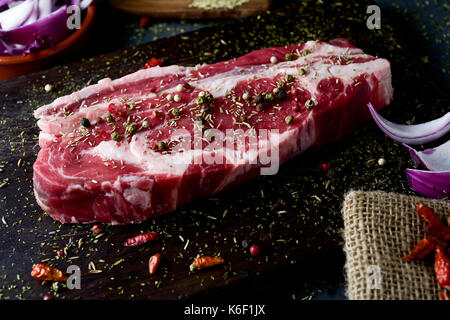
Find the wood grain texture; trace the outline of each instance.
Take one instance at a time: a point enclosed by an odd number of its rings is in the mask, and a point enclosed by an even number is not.
[[[34,109],[106,77],[117,78],[139,69],[152,57],[162,58],[166,64],[193,65],[231,59],[260,48],[301,42],[311,39],[329,40],[339,36],[347,38],[368,53],[389,59],[392,63],[394,100],[383,114],[392,121],[404,123],[414,118],[416,123],[433,119],[448,111],[448,94],[438,86],[412,55],[388,21],[402,21],[383,16],[383,30],[371,31],[365,28],[366,11],[364,6],[355,3],[334,5],[326,2],[309,2],[229,23],[75,62],[0,83],[0,221],[0,299],[38,299],[49,293],[63,299],[182,299],[200,297],[273,297],[274,288],[286,288],[291,284],[302,285],[312,278],[326,279],[342,270],[341,204],[344,194],[351,189],[380,190],[411,194],[404,175],[405,169],[412,165],[408,153],[387,137],[371,122],[367,122],[352,134],[320,148],[313,148],[283,165],[276,176],[261,176],[238,187],[192,203],[174,212],[139,225],[106,226],[100,238],[91,232],[92,225],[62,225],[44,214],[34,200],[32,180],[32,165],[39,149],[37,136],[39,132],[32,114]],[[50,283],[42,283],[31,278],[30,273],[32,264],[45,262],[64,270],[71,264],[80,266],[82,274],[81,290],[62,290],[55,293]],[[189,266],[196,254],[221,255],[226,261],[224,265],[194,274],[189,272]],[[124,240],[146,230],[161,233],[161,241],[137,247],[123,247]],[[159,251],[163,257],[159,271],[153,276],[148,275],[148,258]],[[244,240],[249,244],[258,243],[262,249],[260,256],[250,256]],[[331,164],[331,170],[324,172],[319,167],[324,161]],[[55,87],[51,93],[45,93],[43,87],[49,82]],[[388,164],[380,168],[376,160],[383,155]],[[88,267],[93,262],[99,274]],[[57,251],[66,249],[66,254],[58,256]]]
[[[262,12],[268,10],[272,1],[270,0],[251,0],[241,5],[231,9],[204,9],[193,7],[189,7],[193,0],[110,0],[111,6],[129,13],[142,16],[146,16],[154,18],[196,19],[218,19],[241,18],[257,14]]]

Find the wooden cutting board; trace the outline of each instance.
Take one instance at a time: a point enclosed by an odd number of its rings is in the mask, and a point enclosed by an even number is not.
[[[181,299],[196,297],[270,298],[277,294],[275,287],[285,293],[303,286],[313,277],[320,279],[338,278],[343,269],[341,232],[343,225],[340,211],[344,193],[351,189],[380,190],[411,194],[405,178],[405,169],[412,166],[409,156],[399,145],[388,138],[371,122],[367,122],[352,134],[320,148],[313,148],[282,166],[277,175],[259,177],[245,184],[210,197],[196,201],[174,212],[139,225],[117,226],[103,226],[104,231],[98,236],[91,232],[92,225],[63,225],[50,219],[37,205],[33,195],[32,165],[40,148],[37,144],[39,131],[33,116],[34,109],[106,77],[117,78],[139,69],[152,57],[162,58],[166,64],[193,65],[231,59],[260,48],[317,39],[329,40],[338,37],[345,37],[367,52],[390,60],[393,74],[394,100],[384,113],[390,120],[403,123],[414,118],[416,122],[430,120],[448,111],[448,95],[422,68],[399,37],[405,30],[395,31],[388,21],[397,21],[401,28],[401,17],[391,20],[384,14],[382,31],[369,30],[365,27],[366,7],[360,3],[314,2],[309,1],[230,23],[213,27],[75,62],[0,83],[0,299],[38,299],[49,293],[62,299]],[[31,266],[42,261],[65,271],[70,264],[80,266],[82,278],[80,290],[52,289],[52,283],[42,283],[30,277]],[[223,265],[194,274],[190,273],[189,266],[196,254],[221,255],[227,262]],[[144,231],[158,231],[161,235],[161,241],[137,247],[123,247],[123,240]],[[148,258],[158,251],[164,256],[159,271],[153,277],[148,274]],[[249,255],[248,244],[258,243],[262,253],[256,257]],[[42,90],[48,82],[55,87],[51,94]],[[387,161],[385,166],[379,167],[376,160],[383,156]],[[323,171],[320,167],[323,162],[331,164],[331,170]],[[62,256],[56,252],[66,250]]]
[[[217,19],[240,18],[257,14],[269,9],[272,0],[249,0],[242,4],[229,9],[225,8],[219,8],[203,9],[203,5],[200,8],[191,6],[194,0],[110,0],[110,3],[113,7],[135,15],[146,16],[154,18],[196,19]]]

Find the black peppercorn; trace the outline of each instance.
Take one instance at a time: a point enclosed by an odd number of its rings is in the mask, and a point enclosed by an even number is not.
[[[277,97],[279,100],[283,100],[286,99],[287,95],[285,91],[280,91],[282,92],[279,92]]]
[[[86,118],[81,118],[80,122],[83,127],[89,128],[91,125],[90,121]]]
[[[258,103],[263,103],[264,101],[264,96],[262,95],[258,95],[256,99],[256,103],[260,104]]]

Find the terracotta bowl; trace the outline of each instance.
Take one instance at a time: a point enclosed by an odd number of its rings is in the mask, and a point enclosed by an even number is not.
[[[80,44],[85,38],[94,21],[96,8],[94,4],[91,4],[88,8],[84,19],[80,28],[74,32],[65,39],[53,47],[37,51],[29,54],[25,56],[21,55],[11,56],[0,56],[0,80],[4,80],[47,68],[48,67],[67,55],[71,54],[80,49],[81,45]]]

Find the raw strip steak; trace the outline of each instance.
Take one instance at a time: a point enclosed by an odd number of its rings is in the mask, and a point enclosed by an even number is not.
[[[233,60],[194,67],[173,66],[144,69],[116,80],[106,79],[40,108],[34,112],[41,130],[39,142],[41,148],[34,166],[34,190],[38,204],[56,220],[67,223],[86,223],[96,221],[111,224],[139,223],[148,219],[174,210],[197,198],[211,195],[260,174],[274,174],[281,163],[315,145],[321,145],[337,139],[350,132],[370,117],[366,104],[370,101],[378,110],[390,103],[393,94],[389,61],[365,54],[345,39],[336,39],[329,42],[309,41],[304,44],[258,50]]]

